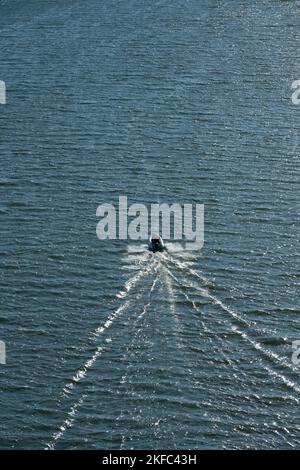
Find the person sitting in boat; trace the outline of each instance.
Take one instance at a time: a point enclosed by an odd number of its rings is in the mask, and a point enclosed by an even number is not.
[[[157,252],[161,252],[165,250],[165,246],[163,241],[161,237],[159,235],[155,234],[153,234],[150,238],[148,247],[150,251],[154,253]]]

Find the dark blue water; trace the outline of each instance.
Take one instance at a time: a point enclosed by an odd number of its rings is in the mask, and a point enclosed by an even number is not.
[[[202,0],[144,0],[1,1],[0,6],[0,79],[7,83],[7,105],[0,105],[0,288],[0,339],[7,344],[7,365],[0,365],[0,449],[54,448],[59,449],[220,448],[299,448],[299,412],[300,386],[299,367],[291,362],[292,342],[299,339],[299,108],[291,102],[291,82],[300,78],[298,1]],[[127,195],[130,202],[205,203],[205,243],[201,252],[168,253],[151,257],[126,241],[99,241],[96,236],[96,207],[103,202],[117,203],[120,195]]]

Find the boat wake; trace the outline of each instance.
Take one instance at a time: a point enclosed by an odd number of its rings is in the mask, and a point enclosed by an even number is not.
[[[157,264],[154,258],[146,262],[146,256],[139,258],[136,267],[137,273],[127,280],[122,288],[116,295],[116,299],[122,299],[123,303],[107,317],[103,324],[100,325],[91,333],[90,338],[97,341],[114,323],[132,304],[138,302],[141,298],[144,292],[145,288],[141,290],[137,293],[127,298],[136,286],[143,278],[148,276],[152,273],[156,274]],[[103,344],[96,347],[94,354],[88,359],[65,386],[61,394],[66,398],[76,388],[74,387],[85,378],[88,372],[94,365],[97,360],[106,349]],[[59,430],[52,435],[52,439],[47,444],[45,449],[54,450],[57,442],[62,438],[68,428],[72,427],[74,422],[75,417],[87,396],[83,394],[76,403],[71,406],[63,423],[59,428]],[[154,289],[157,279],[155,278],[151,286],[150,293]]]
[[[134,333],[124,353],[124,359],[128,364],[120,380],[120,386],[127,384],[131,375],[133,364],[140,352],[136,342],[141,341],[146,316],[155,300],[154,296],[158,284],[164,293],[164,300],[168,303],[171,316],[169,321],[173,328],[176,346],[185,365],[185,371],[193,388],[206,387],[194,378],[193,360],[191,354],[191,346],[186,338],[186,328],[192,329],[194,335],[198,334],[200,342],[211,345],[206,349],[202,348],[202,354],[208,354],[207,350],[213,350],[234,370],[234,376],[247,385],[247,374],[239,362],[234,356],[231,338],[236,335],[252,347],[253,354],[259,354],[260,359],[256,361],[273,380],[278,381],[298,395],[300,391],[295,375],[299,372],[286,359],[265,346],[260,338],[262,333],[255,321],[248,319],[246,315],[237,311],[228,305],[216,295],[214,282],[197,269],[198,253],[172,251],[168,245],[168,252],[150,253],[144,248],[130,248],[123,260],[123,268],[125,272],[133,272],[115,296],[115,301],[120,303],[90,335],[90,341],[98,342],[93,354],[76,372],[63,388],[62,395],[64,399],[69,399],[75,392],[77,385],[84,380],[99,358],[110,348],[114,341],[114,335],[108,339],[105,335],[125,312],[131,311],[131,316],[126,325]],[[74,425],[75,419],[87,396],[86,392],[80,394],[79,398],[68,407],[63,422],[47,444],[45,449],[54,449],[69,428]],[[126,389],[124,393],[138,397],[139,393],[133,386]],[[189,307],[189,316],[184,315],[181,306],[183,300]],[[121,448],[125,447],[125,436],[123,433],[121,441]],[[122,411],[115,421],[120,422],[124,416]],[[288,398],[299,403],[298,397],[293,395]],[[168,334],[163,332],[164,337],[169,341]],[[160,432],[157,424],[156,432]],[[143,279],[148,281],[143,283]]]

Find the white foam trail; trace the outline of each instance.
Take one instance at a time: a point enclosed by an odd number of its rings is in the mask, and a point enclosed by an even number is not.
[[[97,359],[101,354],[103,350],[103,347],[98,347],[95,352],[93,356],[78,370],[69,383],[66,384],[63,390],[63,395],[69,394],[74,387],[79,382],[84,379],[88,371],[93,365]],[[117,309],[110,315],[103,325],[98,327],[94,332],[94,336],[98,336],[106,331],[113,323],[115,319],[119,317],[124,310],[132,303],[128,300]]]
[[[199,257],[199,252],[195,251],[190,251],[183,248],[180,244],[166,242],[166,247],[169,253],[176,257],[184,260],[188,260],[194,263]]]
[[[166,269],[169,275],[176,283],[182,287],[187,288],[193,288],[199,292],[200,292],[201,295],[205,296],[209,295],[209,293],[207,289],[201,288],[197,286],[192,285],[188,283],[184,283],[177,277],[167,268]]]
[[[85,378],[89,369],[92,367],[98,358],[103,353],[104,349],[103,347],[99,346],[96,350],[92,357],[80,368],[73,377],[71,382],[66,385],[63,390],[63,394],[65,395],[69,394],[76,384],[77,384]],[[68,413],[67,418],[64,422],[59,431],[54,434],[51,442],[47,444],[47,448],[53,450],[57,441],[61,438],[67,429],[72,427],[74,420],[75,415],[78,411],[83,401],[81,397],[78,402],[74,405],[73,405]],[[131,301],[128,300],[114,312],[110,316],[106,321],[103,326],[96,329],[96,334],[98,335],[102,333],[111,326],[114,320],[127,308]]]
[[[136,285],[139,280],[147,274],[149,273],[153,266],[153,262],[148,264],[149,265],[143,269],[142,269],[128,280],[126,282],[123,289],[119,291],[116,295],[119,298],[125,298],[131,290]]]
[[[222,309],[228,313],[237,320],[245,324],[249,327],[253,327],[253,322],[249,321],[242,316],[238,314],[232,309],[223,303],[223,302],[213,295],[209,293],[210,292],[206,289],[201,288],[188,283],[184,283],[181,281],[169,271],[170,274],[177,283],[183,287],[188,288],[193,288],[199,292],[202,296],[211,300],[214,304],[219,305]]]
[[[144,305],[142,312],[141,312],[138,316],[134,322],[133,327],[135,328],[139,321],[144,317],[147,312],[148,309],[151,304],[151,301]],[[142,329],[141,325],[135,332],[132,340],[130,344],[126,349],[126,352],[124,356],[128,356],[130,350],[136,341],[136,339],[139,335]],[[126,368],[126,372],[122,377],[120,381],[121,384],[125,384],[129,375],[129,370],[131,366],[130,363]],[[133,396],[143,399],[142,395],[135,391],[129,391],[131,392],[126,392],[124,393],[129,393]],[[158,279],[158,275],[154,280],[151,287],[149,295],[152,293],[156,285]],[[125,435],[123,435],[121,444],[120,449],[123,449],[125,444]],[[116,419],[116,421],[120,421],[120,420],[123,416],[123,410]],[[133,354],[133,353],[129,354],[132,358]]]
[[[144,317],[151,303],[152,302],[147,302],[149,303],[145,304],[142,311],[138,316],[134,323],[134,326]],[[126,350],[126,355],[128,355],[129,350],[133,345],[135,342],[137,337],[141,331],[141,328],[139,328],[135,333],[133,338],[129,346]],[[127,371],[125,375],[121,377],[120,383],[123,384],[125,383],[128,376],[129,366],[127,366]]]
[[[163,279],[165,283],[169,295],[170,307],[172,312],[175,316],[176,322],[177,320],[176,309],[175,305],[176,303],[176,299],[174,293],[173,284],[172,286],[171,277],[167,274],[169,274],[169,270],[164,266],[162,268],[164,274]]]
[[[102,351],[102,347],[98,347],[92,358],[87,361],[77,372],[70,382],[64,387],[63,392],[64,394],[68,394],[73,389],[75,384],[82,380],[86,376],[88,369],[90,369]],[[104,323],[104,324],[96,328],[93,334],[95,338],[104,333],[113,323],[129,306],[132,303],[131,300],[127,300],[113,312],[109,316]],[[125,287],[127,295],[140,279],[148,273],[151,266],[143,271],[142,270],[126,282]],[[141,297],[139,295],[137,298]]]
[[[133,264],[129,264],[129,265],[122,266],[122,270],[127,271],[136,271],[138,268],[139,267]]]
[[[200,280],[205,284],[212,284],[212,281],[210,280],[202,274],[200,274],[196,271],[190,267],[190,262],[185,261],[185,262],[177,260],[174,256],[170,256],[170,254],[164,254],[164,258],[177,266],[181,271],[185,271],[189,272],[192,276],[196,277]]]
[[[131,300],[127,300],[117,309],[108,317],[104,324],[96,328],[95,332],[94,333],[95,336],[99,336],[101,334],[111,326],[115,319],[119,317],[122,312],[127,309],[127,307],[131,304]]]
[[[232,327],[233,331],[237,332],[240,335],[254,347],[255,349],[260,351],[265,355],[270,358],[272,358],[280,361],[281,362],[283,358],[265,348],[259,343],[251,339],[247,333],[241,331],[237,328],[236,327]],[[298,393],[300,393],[300,387],[298,386],[292,381],[283,375],[266,366],[265,367],[269,374],[275,376],[280,379],[290,388],[291,388]]]
[[[254,325],[239,315],[234,311],[230,308],[226,306],[223,302],[216,298],[216,297],[209,294],[209,298],[210,298],[225,311],[229,313],[233,318],[237,319],[245,324],[249,327],[253,329],[259,335],[259,331],[255,328],[252,326]],[[282,357],[275,353],[265,348],[259,343],[255,342],[255,344],[259,346],[255,348],[258,349],[262,351],[266,354],[276,362],[278,362],[288,368],[294,372],[298,372],[294,367],[293,365],[288,362]]]
[[[265,348],[258,342],[251,339],[245,332],[241,332],[238,328],[233,327],[232,329],[241,335],[253,345],[256,349],[260,351],[269,358],[273,360],[274,362],[279,363],[294,372],[298,372],[293,365],[288,362],[282,357],[275,353]],[[226,305],[220,300],[205,290],[200,288],[196,290],[201,292],[203,296],[204,296],[212,300],[215,304],[220,306],[223,310],[230,314],[233,318],[245,324],[259,334],[256,328],[253,327],[253,323],[247,320]],[[282,380],[296,391],[300,390],[296,385],[284,376],[275,372],[281,380]],[[184,284],[182,284],[180,280],[169,271],[170,276],[178,283],[184,287],[194,287]]]
[[[177,300],[174,291],[172,280],[173,276],[170,272],[166,266],[162,266],[163,280],[165,284],[169,296],[170,308],[175,322],[176,328],[176,341],[177,347],[183,355],[185,360],[184,351],[184,344],[182,339],[180,335],[182,328],[181,322],[176,308],[176,304]],[[187,371],[190,373],[190,370]]]
[[[84,401],[87,395],[83,395],[71,408],[67,415],[67,417],[64,422],[56,433],[53,434],[51,442],[47,444],[45,450],[54,450],[57,442],[64,434],[66,432],[67,428],[71,428],[74,422],[75,417]]]
[[[210,343],[211,344],[213,349],[219,351],[217,352],[222,354],[222,355],[227,361],[230,365],[233,365],[232,361],[229,358],[229,357],[225,355],[224,351],[217,348],[216,347],[211,337],[210,336],[212,335],[216,341],[217,335],[207,328],[204,321],[202,321],[198,316],[196,317],[200,320],[201,326],[204,332],[208,334],[207,338]],[[200,308],[196,306],[196,304],[185,292],[181,291],[181,293],[186,299],[186,300],[192,304],[193,308],[196,312],[201,314]]]
[[[286,363],[283,358],[269,350],[265,348],[259,343],[253,340],[244,332],[243,332],[236,327],[232,325],[232,330],[237,333],[247,341],[257,350],[258,350],[268,357],[280,362],[284,361],[284,365],[286,365],[291,368],[290,364]],[[282,374],[275,371],[266,365],[262,365],[269,375],[274,376],[282,381],[288,387],[294,391],[300,394],[300,387],[292,381]],[[232,362],[222,350],[218,350],[223,356],[232,366],[235,370],[239,370]],[[188,301],[192,303],[194,309],[199,310],[195,303],[185,292],[181,292],[185,297]],[[243,377],[247,374],[242,373]],[[217,335],[214,334],[214,337],[217,338]],[[203,322],[200,323],[204,326]],[[298,402],[297,398],[295,402]]]
[[[156,277],[151,287],[150,292],[151,293],[152,293],[156,285],[158,278]]]
[[[149,261],[150,256],[151,256],[149,252],[144,252],[140,254],[137,253],[129,254],[125,257],[124,256],[123,261],[125,265],[123,269],[129,267],[137,269],[140,266],[147,261]]]
[[[141,253],[145,254],[146,251],[147,253],[147,245],[145,244],[141,244],[143,245],[128,245],[127,249],[128,253],[132,253],[136,254],[137,253]]]
[[[138,269],[139,267],[147,262],[151,256],[150,252],[142,247],[137,248],[128,246],[128,252],[123,258],[123,262],[124,264],[123,269],[127,269],[129,268],[134,269]]]
[[[133,328],[135,328],[139,321],[143,318],[152,302],[148,302],[148,303],[144,305],[142,312],[140,313],[136,319],[133,324]],[[126,349],[125,357],[126,355],[127,357],[129,350],[135,342],[137,337],[141,330],[139,327],[136,331],[130,344]],[[153,282],[150,291],[149,296],[152,293],[156,285],[158,278],[159,277],[156,277]],[[121,379],[121,383],[125,382],[128,375],[128,371]],[[129,369],[129,366],[126,368]]]
[[[236,366],[229,356],[226,355],[222,347],[221,349],[216,347],[214,342],[213,342],[212,338],[208,337],[209,341],[212,345],[213,349],[218,351],[218,354],[221,354],[231,367],[238,373],[245,378],[248,375],[246,374],[240,370],[240,368]],[[214,341],[216,341],[220,342],[223,347],[223,342],[230,346],[231,345],[227,342],[229,341],[222,340],[219,338],[217,334],[207,328],[204,322],[200,319],[200,322],[203,329],[206,333],[208,333],[214,337]],[[192,305],[194,309],[198,312],[202,313],[199,308],[196,304],[185,292],[181,291],[181,293]],[[218,322],[217,323],[221,324],[221,322],[217,320],[214,317],[214,320]]]
[[[68,384],[67,383],[63,390],[63,394],[66,395],[70,393],[74,386],[84,379],[88,371],[94,364],[105,349],[99,345],[93,355],[76,373]],[[62,437],[66,430],[68,428],[72,427],[75,415],[83,402],[84,398],[82,396],[77,403],[71,407],[66,419],[58,431],[53,435],[52,440],[46,447],[48,449],[54,449],[56,442]],[[104,324],[96,328],[93,335],[97,337],[105,332],[113,323],[127,308],[131,304],[131,300],[127,300],[113,312],[109,315]],[[154,265],[152,261],[146,268],[141,270],[126,282],[125,286],[126,294],[127,295],[140,279],[148,274],[153,268]],[[134,299],[135,300],[141,296],[143,291]],[[153,284],[157,281],[155,279],[150,291],[154,288]]]

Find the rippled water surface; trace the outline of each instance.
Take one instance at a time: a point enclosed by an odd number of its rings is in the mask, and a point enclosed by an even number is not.
[[[291,102],[291,82],[300,78],[299,35],[299,2],[270,0],[172,0],[84,0],[0,0],[0,79],[7,83],[7,105],[0,105],[0,288],[0,339],[7,344],[7,365],[0,365],[0,449],[52,448],[60,449],[299,448],[300,367],[292,363],[292,342],[299,339],[299,108]],[[173,252],[152,255],[135,243],[124,241],[99,241],[96,236],[96,208],[102,201],[117,204],[119,195],[127,195],[130,202],[205,203],[205,243],[201,252]]]

